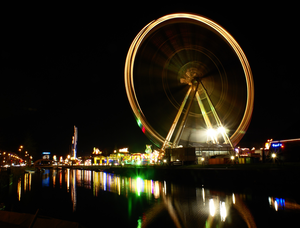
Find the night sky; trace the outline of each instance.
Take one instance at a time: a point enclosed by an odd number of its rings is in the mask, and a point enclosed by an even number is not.
[[[110,152],[116,148],[128,147],[133,152],[143,152],[146,144],[151,144],[137,125],[126,95],[124,83],[124,67],[127,51],[136,34],[149,22],[167,14],[179,12],[191,12],[206,16],[220,24],[231,33],[245,52],[253,72],[255,92],[254,110],[251,123],[246,134],[239,144],[244,147],[261,146],[269,138],[278,139],[299,138],[300,95],[299,88],[299,58],[298,19],[295,6],[271,5],[220,6],[216,8],[175,5],[160,7],[154,6],[146,8],[132,5],[108,3],[104,6],[82,8],[81,6],[59,9],[55,7],[36,7],[40,10],[29,10],[9,8],[5,11],[1,25],[1,72],[0,95],[0,150],[17,151],[19,146],[23,145],[36,156],[45,151],[50,151],[54,154],[65,155],[69,152],[72,138],[74,125],[78,126],[78,156],[89,155],[94,146]]]

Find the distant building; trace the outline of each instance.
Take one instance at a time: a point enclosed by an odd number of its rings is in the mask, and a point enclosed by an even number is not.
[[[42,152],[42,159],[46,159],[50,160],[51,158],[51,152]]]
[[[295,139],[274,140],[274,142],[272,139],[268,141],[265,145],[265,150],[266,148],[269,152],[267,155],[271,156],[272,153],[276,153],[276,157],[281,160],[283,161],[294,162],[300,162],[300,138]]]

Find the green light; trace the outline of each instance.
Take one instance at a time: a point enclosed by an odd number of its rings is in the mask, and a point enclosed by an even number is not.
[[[142,183],[143,181],[139,176],[136,180],[136,187],[138,196],[140,196],[140,193],[142,189]]]
[[[142,220],[140,216],[137,222],[138,223],[137,228],[141,228],[142,226]]]
[[[137,123],[139,127],[142,127],[142,124],[140,120],[141,119],[137,119]]]

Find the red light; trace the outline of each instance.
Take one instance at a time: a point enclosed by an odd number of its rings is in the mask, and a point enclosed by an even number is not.
[[[145,127],[143,126],[142,128],[142,132],[145,133]]]
[[[284,145],[282,145],[281,148],[284,148]]]

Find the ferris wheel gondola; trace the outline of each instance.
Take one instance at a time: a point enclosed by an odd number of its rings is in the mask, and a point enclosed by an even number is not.
[[[188,146],[196,146],[203,143],[220,144],[226,144],[234,147],[241,140],[249,125],[252,115],[254,99],[254,88],[252,74],[248,61],[243,51],[237,42],[225,29],[215,22],[202,16],[188,13],[176,13],[164,16],[147,24],[137,35],[130,46],[126,60],[124,73],[126,90],[128,99],[139,126],[152,142],[163,150],[167,147]]]

